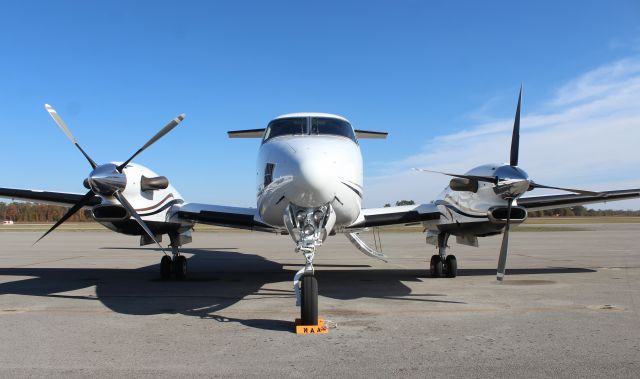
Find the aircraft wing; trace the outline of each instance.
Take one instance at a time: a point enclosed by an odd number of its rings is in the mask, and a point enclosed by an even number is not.
[[[603,191],[604,196],[594,196],[575,194],[552,195],[532,197],[521,198],[517,200],[517,205],[525,208],[529,211],[534,211],[558,208],[568,207],[586,204],[629,199],[640,198],[640,189],[630,189],[627,190]]]
[[[413,205],[389,207],[379,208],[363,209],[357,220],[347,228],[347,230],[371,227],[414,224],[429,221],[435,221],[440,219],[441,214],[436,205],[432,204],[423,204],[419,205]]]
[[[231,207],[227,206],[192,203],[187,203],[174,206],[172,211],[173,217],[192,221],[198,223],[235,228],[269,232],[277,232],[277,230],[261,221],[261,219],[256,208]]]
[[[84,196],[84,194],[36,190],[24,189],[0,188],[0,197],[31,202],[67,206],[72,206],[79,202]],[[93,206],[101,203],[101,199],[95,195],[86,206]]]

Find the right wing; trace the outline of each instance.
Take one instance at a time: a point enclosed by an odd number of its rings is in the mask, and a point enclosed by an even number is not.
[[[270,232],[277,232],[278,230],[262,222],[256,208],[246,208],[194,203],[187,203],[174,206],[172,212],[174,216],[185,220],[189,220],[198,223],[242,229]]]
[[[585,204],[596,203],[637,198],[640,198],[640,189],[630,189],[627,190],[603,191],[604,196],[595,196],[575,194],[549,195],[543,196],[519,198],[516,204],[525,208],[529,211],[533,211],[569,207]]]
[[[378,208],[363,209],[357,220],[353,224],[346,228],[347,230],[360,229],[370,227],[414,224],[428,221],[435,221],[440,219],[441,214],[436,205],[430,203],[426,204],[401,206]]]
[[[66,206],[72,206],[79,202],[85,195],[83,194],[58,192],[35,190],[5,188],[0,188],[0,197],[39,203]],[[86,206],[94,206],[101,203],[101,199],[95,195]]]

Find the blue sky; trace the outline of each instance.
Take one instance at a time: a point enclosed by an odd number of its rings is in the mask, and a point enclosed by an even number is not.
[[[633,1],[539,1],[531,3],[459,1],[451,2],[396,1],[376,2],[231,1],[225,2],[29,1],[0,3],[3,21],[0,27],[0,103],[4,162],[0,186],[83,192],[82,181],[89,171],[88,164],[44,111],[43,103],[53,104],[84,147],[98,163],[125,159],[176,114],[187,113],[185,122],[135,160],[170,179],[188,201],[247,206],[255,205],[255,163],[258,140],[227,140],[226,130],[263,127],[272,117],[288,112],[313,111],[336,113],[348,117],[357,128],[390,131],[389,140],[361,142],[365,163],[365,206],[378,206],[404,197],[427,202],[446,184],[446,178],[415,175],[410,167],[465,170],[479,164],[507,159],[510,122],[513,116],[518,87],[525,84],[521,165],[540,183],[598,189],[640,187],[639,131],[640,69],[640,3]],[[607,204],[607,207],[640,208],[639,201]]]

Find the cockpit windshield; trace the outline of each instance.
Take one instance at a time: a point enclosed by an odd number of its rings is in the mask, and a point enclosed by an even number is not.
[[[285,135],[299,135],[308,134],[307,129],[307,117],[296,117],[294,118],[283,118],[274,120],[270,122],[265,132],[264,138],[263,140],[265,141],[272,138]]]
[[[340,119],[332,118],[317,117],[313,117],[311,120],[311,135],[330,135],[343,136],[348,138],[356,142],[356,138],[352,128],[350,124],[346,121]]]
[[[263,139],[263,143],[271,138],[288,135],[330,135],[346,137],[357,143],[353,129],[347,121],[341,119],[328,117],[289,117],[287,118],[282,118],[271,121],[267,127]]]

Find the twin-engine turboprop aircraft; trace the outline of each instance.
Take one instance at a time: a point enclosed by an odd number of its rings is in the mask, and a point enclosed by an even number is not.
[[[52,107],[44,105],[48,112],[86,158],[93,169],[83,183],[89,192],[82,194],[0,188],[0,197],[71,206],[67,213],[44,234],[41,239],[82,208],[88,208],[96,221],[119,233],[141,236],[140,245],[156,243],[163,252],[160,267],[161,277],[183,279],[187,276],[187,260],[180,252],[180,247],[191,241],[191,230],[196,223],[200,223],[286,234],[293,239],[295,250],[305,257],[305,265],[294,276],[294,289],[304,325],[316,325],[318,320],[318,291],[313,264],[315,253],[329,235],[344,234],[364,254],[384,260],[385,256],[368,246],[359,237],[357,233],[367,228],[394,225],[422,224],[427,232],[427,242],[437,245],[439,253],[431,257],[430,272],[433,277],[455,277],[457,273],[457,259],[446,252],[449,235],[455,235],[459,243],[476,246],[478,237],[504,233],[498,266],[498,280],[502,280],[505,272],[510,225],[524,221],[529,211],[640,197],[640,189],[598,192],[547,186],[535,183],[518,165],[521,96],[520,92],[513,130],[510,164],[490,164],[475,168],[464,174],[440,173],[454,177],[438,199],[426,204],[369,209],[362,209],[363,187],[363,168],[359,140],[370,138],[386,138],[387,133],[354,129],[347,119],[336,115],[320,113],[295,113],[277,117],[263,129],[228,131],[230,138],[262,138],[258,156],[257,208],[245,208],[185,202],[167,179],[142,166],[131,163],[135,157],[175,127],[185,118],[182,114],[170,122],[126,161],[97,164],[80,146],[65,124]],[[535,188],[550,188],[567,191],[573,194],[521,198],[524,193]],[[164,234],[169,237],[172,254],[168,256],[160,243]]]

